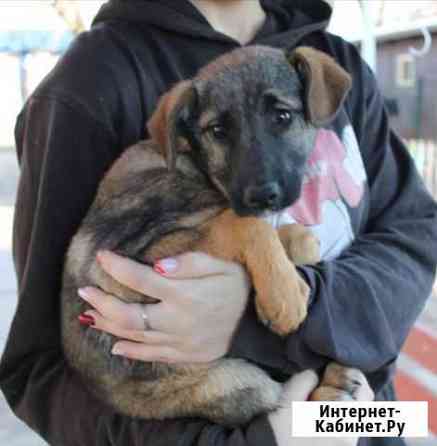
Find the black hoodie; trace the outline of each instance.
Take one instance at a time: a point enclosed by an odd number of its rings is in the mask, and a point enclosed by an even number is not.
[[[194,75],[199,68],[216,57],[239,46],[237,42],[213,30],[201,14],[186,0],[112,0],[99,12],[91,31],[81,34],[27,102],[17,121],[16,138],[21,171],[15,216],[13,251],[19,286],[19,302],[0,367],[0,386],[15,413],[54,446],[261,445],[276,444],[266,416],[261,416],[245,428],[229,430],[198,419],[157,421],[132,420],[113,413],[90,395],[79,376],[66,365],[62,351],[59,321],[59,293],[64,254],[69,242],[92,201],[98,183],[107,168],[127,146],[145,137],[145,123],[161,94],[177,81]],[[321,0],[262,0],[268,19],[252,43],[288,48],[307,44],[331,54],[353,77],[353,89],[333,125],[320,131],[310,160],[302,199],[292,208],[274,217],[273,225],[296,220],[309,226],[321,240],[324,261],[315,267],[301,268],[313,292],[307,320],[297,333],[282,340],[258,323],[251,303],[235,335],[230,355],[245,358],[258,364],[279,379],[285,379],[296,370],[323,367],[330,359],[365,370],[380,400],[392,397],[392,366],[411,327],[430,293],[437,256],[437,208],[425,189],[404,146],[391,131],[373,75],[352,46],[325,31],[332,10]],[[362,440],[361,445],[402,444],[400,439]]]

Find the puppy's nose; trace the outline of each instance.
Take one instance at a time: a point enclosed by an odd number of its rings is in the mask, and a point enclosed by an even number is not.
[[[246,206],[253,208],[258,208],[262,209],[274,207],[279,204],[281,194],[279,184],[275,182],[271,182],[260,185],[253,185],[247,187],[244,193],[244,202]]]

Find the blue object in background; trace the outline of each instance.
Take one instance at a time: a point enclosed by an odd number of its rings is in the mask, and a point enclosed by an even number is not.
[[[34,31],[26,30],[21,31],[0,31],[0,52],[3,52],[19,54],[25,54],[34,51],[45,51],[55,53],[62,53],[67,49],[74,37],[73,33],[69,31],[62,31],[62,32],[38,30]]]
[[[33,78],[32,73],[28,73],[29,68],[27,63],[28,57],[40,53],[48,53],[57,58],[66,51],[75,36],[70,30],[51,31],[41,30],[17,30],[15,31],[0,31],[0,56],[5,55],[13,57],[4,59],[1,63],[0,96],[3,100],[0,104],[0,114],[2,118],[0,122],[0,147],[14,147],[13,131],[16,116],[31,92],[32,85],[29,89],[29,78]]]

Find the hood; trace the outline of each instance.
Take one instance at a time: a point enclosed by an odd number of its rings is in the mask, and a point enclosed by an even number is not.
[[[189,0],[108,0],[101,8],[94,20],[93,25],[104,22],[115,21],[135,22],[141,24],[147,24],[173,33],[215,40],[233,40],[228,37],[214,30],[201,13],[193,6]],[[256,41],[261,41],[265,44],[277,44],[283,42],[292,43],[315,31],[324,30],[328,25],[332,11],[331,7],[323,0],[260,0],[267,15],[267,22],[274,22],[275,26],[265,26],[262,35],[257,36]]]

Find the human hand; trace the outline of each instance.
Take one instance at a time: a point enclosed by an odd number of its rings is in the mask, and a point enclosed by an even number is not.
[[[108,252],[103,252],[98,255],[100,266],[120,283],[140,293],[159,299],[160,303],[143,305],[135,303],[129,304],[96,288],[90,287],[79,290],[79,295],[87,301],[93,308],[79,318],[86,323],[92,323],[93,328],[109,333],[121,339],[114,345],[113,353],[137,360],[165,362],[169,363],[208,362],[218,359],[227,353],[233,334],[245,308],[250,289],[250,283],[247,274],[241,265],[216,259],[202,253],[188,253],[175,258],[162,260],[156,264],[154,269],[124,257]],[[144,332],[143,307],[147,316],[150,329]]]
[[[291,409],[293,401],[307,401],[312,391],[317,387],[319,380],[317,374],[311,370],[306,371],[296,374],[284,384],[283,391],[279,403],[279,408],[269,414],[268,418],[274,433],[276,440],[278,446],[301,446],[300,439],[295,439],[291,437]]]
[[[293,401],[306,401],[314,391],[320,389],[318,386],[326,385],[328,371],[325,372],[322,382],[318,384],[318,378],[315,372],[308,370],[295,375],[285,383],[278,409],[269,414],[269,421],[273,429],[276,440],[278,446],[356,446],[358,441],[358,437],[326,438],[297,438],[291,436],[292,428],[292,414],[291,410]],[[372,401],[374,398],[374,394],[364,374],[356,369],[344,368],[354,379],[353,391],[350,395],[355,401]],[[346,380],[339,390],[349,394],[350,389],[346,389],[349,384]]]

